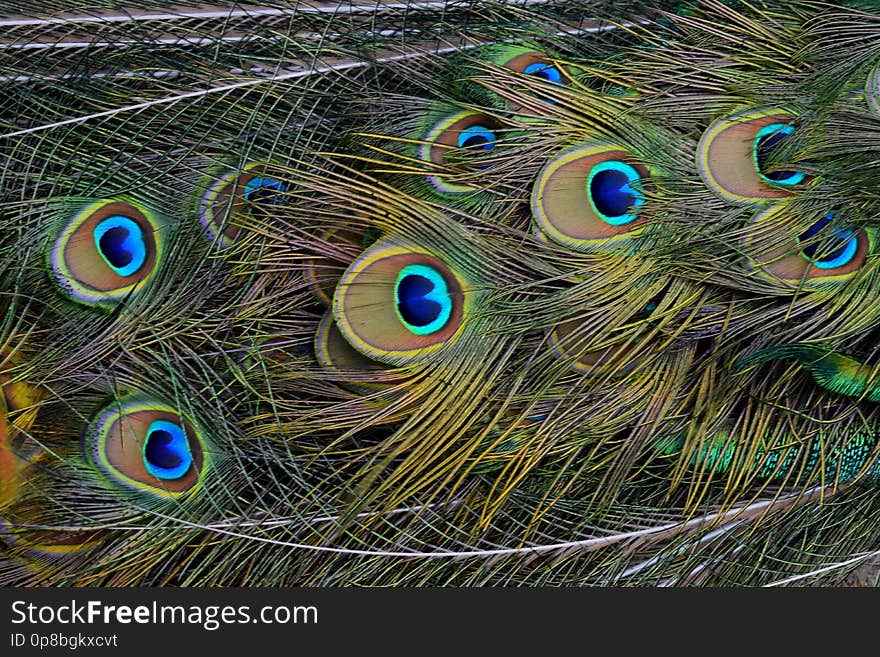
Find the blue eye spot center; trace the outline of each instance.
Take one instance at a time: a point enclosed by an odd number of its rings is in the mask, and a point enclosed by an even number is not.
[[[493,149],[497,140],[497,134],[486,126],[478,125],[474,125],[462,130],[458,136],[457,142],[458,148],[464,148],[487,151]]]
[[[541,78],[553,84],[560,84],[562,80],[562,75],[560,70],[551,64],[537,62],[526,66],[523,70],[524,74]]]
[[[129,218],[121,215],[115,215],[103,219],[93,230],[94,243],[98,252],[110,268],[118,275],[122,277],[130,276],[138,271],[146,261],[147,251],[142,229],[136,222]]]
[[[833,225],[837,216],[833,212],[829,212],[797,238],[797,242],[810,241],[801,251],[804,257],[817,267],[821,269],[831,269],[847,265],[854,258],[858,250],[858,239],[852,230]],[[824,239],[810,240],[824,230],[831,234]]]
[[[438,271],[426,265],[406,265],[398,275],[395,290],[397,314],[407,328],[416,335],[429,335],[443,328],[451,316],[453,304],[446,282]]]
[[[793,171],[776,171],[765,174],[764,169],[768,164],[768,160],[787,136],[791,135],[794,131],[794,127],[788,124],[772,123],[762,128],[756,135],[754,145],[754,152],[755,164],[760,175],[767,180],[776,184],[789,185],[794,185],[803,181],[805,177],[804,173]]]
[[[286,190],[286,185],[280,181],[275,179],[264,177],[254,177],[249,180],[245,186],[243,194],[244,198],[248,201],[255,204],[255,208],[262,209],[261,206],[272,205],[278,205],[282,202],[283,194]]]
[[[594,166],[587,182],[589,200],[602,220],[611,225],[623,225],[635,220],[638,214],[631,212],[646,202],[638,189],[641,174],[632,166],[619,160],[610,160]]]
[[[125,247],[125,242],[129,239],[130,233],[126,228],[118,227],[108,229],[99,240],[100,250],[113,267],[119,269],[123,268],[131,262],[132,258],[132,252]]]
[[[148,472],[159,479],[168,480],[179,479],[189,470],[193,462],[185,432],[179,424],[166,420],[155,420],[149,426],[143,448],[143,454],[144,464]]]

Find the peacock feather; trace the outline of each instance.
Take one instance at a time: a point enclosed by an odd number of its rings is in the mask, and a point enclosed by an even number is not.
[[[880,122],[880,9],[872,3],[685,1],[320,2],[267,5],[177,3],[150,9],[107,0],[86,11],[46,0],[27,8],[0,4],[0,411],[0,584],[18,586],[207,585],[712,586],[876,584],[880,529],[880,355],[880,200],[877,195]]]

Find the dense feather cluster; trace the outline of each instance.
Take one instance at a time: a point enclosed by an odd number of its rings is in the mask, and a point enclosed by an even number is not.
[[[3,420],[0,429],[0,583],[8,585],[814,585],[872,581],[880,536],[880,386],[877,349],[880,282],[880,12],[876,7],[805,2],[574,2],[495,0],[488,2],[334,2],[147,9],[112,4],[86,13],[44,2],[27,16],[1,5],[0,68],[0,286]]]

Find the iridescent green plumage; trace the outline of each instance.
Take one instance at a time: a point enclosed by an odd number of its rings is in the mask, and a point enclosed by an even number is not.
[[[492,2],[477,3],[330,3],[284,7],[170,7],[160,14],[109,6],[87,16],[44,2],[29,16],[0,17],[0,68],[7,91],[0,100],[0,304],[0,409],[0,583],[16,585],[750,585],[840,582],[877,547],[880,415],[877,379],[878,199],[880,13],[813,2]]]

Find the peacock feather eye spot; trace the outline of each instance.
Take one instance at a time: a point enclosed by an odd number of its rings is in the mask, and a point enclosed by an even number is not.
[[[532,189],[530,202],[533,218],[538,229],[553,241],[578,251],[605,251],[632,248],[632,240],[638,236],[649,218],[643,207],[646,203],[645,191],[650,189],[652,173],[635,154],[613,143],[597,140],[589,140],[559,153],[548,161],[539,173]]]
[[[612,160],[599,163],[593,168],[587,182],[590,202],[602,220],[609,224],[617,226],[629,223],[637,218],[637,214],[629,211],[638,207],[644,203],[644,199],[633,186],[640,180],[640,176],[634,167],[621,161]]]
[[[459,148],[466,148],[476,150],[490,150],[494,147],[497,140],[497,134],[486,126],[480,125],[474,125],[464,129],[458,137],[457,144]]]
[[[525,75],[542,79],[550,83],[559,84],[563,82],[563,70],[551,62],[551,58],[547,53],[519,46],[502,47],[498,49],[499,54],[493,62],[508,69]]]
[[[768,159],[779,146],[783,140],[794,132],[794,128],[791,124],[772,123],[761,128],[756,134],[754,147],[755,163],[759,173],[762,177],[775,184],[784,185],[796,185],[804,180],[805,174],[794,171],[779,171],[764,173]]]
[[[48,253],[48,262],[59,290],[74,301],[88,305],[112,307],[135,290],[142,290],[158,269],[164,248],[163,229],[164,219],[139,204],[133,202],[104,198],[82,208],[58,233],[52,248]]]
[[[236,221],[236,217],[248,212],[254,218],[265,219],[270,207],[282,205],[289,187],[284,182],[266,174],[271,164],[264,162],[247,162],[241,167],[218,170],[208,175],[202,182],[202,191],[198,199],[198,218],[206,237],[221,248],[226,248],[241,239],[244,230],[240,220]]]
[[[523,75],[544,84],[559,86],[564,85],[564,69],[552,63],[550,55],[544,52],[530,49],[522,46],[502,46],[498,48],[498,55],[492,62],[509,70]],[[543,102],[553,106],[554,100],[538,93],[537,98]],[[515,101],[507,100],[508,108],[517,111],[519,107]],[[537,108],[530,108],[534,111]]]
[[[798,235],[790,235],[786,241],[767,249],[758,238],[750,238],[746,243],[748,248],[754,248],[753,262],[757,265],[758,271],[780,280],[800,287],[806,285],[821,285],[847,280],[856,274],[865,264],[869,255],[873,252],[876,238],[872,227],[859,228],[847,224],[838,211],[832,210],[821,216]],[[787,215],[787,205],[781,204],[767,209],[755,216],[756,236],[764,234],[763,225],[780,226],[791,219]]]
[[[107,264],[112,268],[117,275],[124,277],[134,275],[143,265],[147,256],[143,233],[139,225],[129,218],[120,215],[116,215],[103,220],[95,228],[93,232],[95,245],[99,253]]]
[[[424,265],[408,265],[401,270],[395,289],[397,310],[402,320],[409,330],[418,335],[428,335],[441,329],[447,323],[452,312],[452,301],[445,281],[439,271]]]
[[[158,479],[169,480],[178,479],[186,473],[192,465],[193,461],[184,429],[179,424],[165,420],[154,420],[147,431],[143,452],[145,468]]]
[[[821,269],[833,269],[844,266],[851,262],[858,252],[858,239],[852,230],[844,228],[832,226],[835,216],[834,212],[829,212],[798,237],[798,242],[806,242],[826,229],[831,228],[830,239],[809,242],[801,251],[804,257],[817,267]]]
[[[562,74],[560,70],[551,64],[547,63],[536,62],[528,65],[523,69],[523,73],[530,76],[541,78],[553,84],[560,84],[562,81]]]
[[[332,306],[332,319],[342,339],[363,356],[381,363],[400,366],[422,362],[459,339],[473,303],[473,297],[467,293],[467,279],[460,270],[442,258],[416,245],[383,238],[362,253],[349,267],[339,280],[333,293]],[[341,361],[351,361],[350,357],[342,357]]]
[[[86,456],[110,484],[160,499],[172,498],[195,489],[201,482],[208,460],[205,440],[198,430],[173,407],[153,399],[138,395],[132,395],[105,406],[91,421],[84,434],[83,445]]]
[[[484,169],[492,164],[486,156],[490,152],[497,146],[502,128],[498,121],[485,114],[466,110],[446,116],[433,125],[426,133],[413,135],[420,143],[416,156],[422,161],[430,165],[431,174],[427,178],[428,182],[438,191],[445,194],[472,194],[478,187],[460,177]]]
[[[696,163],[701,177],[711,192],[725,201],[741,205],[765,204],[772,200],[790,197],[813,179],[810,175],[794,170],[774,170],[780,149],[796,132],[797,116],[786,109],[763,109],[756,107],[746,107],[712,122],[701,135],[696,151]]]

